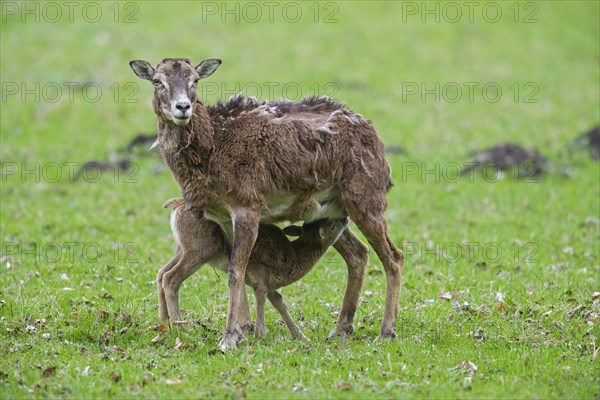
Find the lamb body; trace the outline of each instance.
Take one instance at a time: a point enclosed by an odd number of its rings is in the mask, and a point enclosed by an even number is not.
[[[339,237],[347,226],[347,218],[339,219],[321,220],[304,224],[302,228],[290,226],[282,230],[275,225],[263,224],[259,225],[259,232],[247,266],[245,279],[246,283],[254,289],[257,311],[255,336],[266,336],[267,330],[264,319],[264,305],[267,297],[282,317],[294,338],[306,338],[302,332],[292,319],[281,295],[277,290],[298,280],[307,274],[326,251]],[[229,246],[220,226],[216,223],[205,218],[198,219],[192,211],[187,209],[183,199],[172,199],[165,202],[164,207],[173,207],[171,214],[171,226],[177,245],[175,255],[158,273],[157,279],[160,315],[162,319],[169,319],[173,322],[179,321],[178,291],[182,283],[205,263],[223,271],[227,271],[229,252]],[[286,233],[300,237],[293,241],[288,240]]]

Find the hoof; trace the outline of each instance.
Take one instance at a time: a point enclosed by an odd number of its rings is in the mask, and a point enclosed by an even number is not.
[[[254,332],[254,326],[252,323],[248,323],[241,326],[240,325],[240,330],[243,338],[247,338],[250,334]]]
[[[266,337],[268,332],[269,332],[268,328],[265,327],[267,326],[261,327],[262,326],[257,326],[254,333],[254,337],[257,338],[264,338]]]
[[[292,336],[295,340],[299,340],[309,342],[310,340],[303,334],[304,333],[300,331],[292,334]]]
[[[220,350],[225,354],[228,350],[237,348],[237,344],[241,339],[241,335],[236,331],[232,332],[227,332],[220,342],[219,345]]]
[[[379,337],[378,335],[377,341],[391,340],[396,338],[397,336],[395,330],[390,330],[388,331],[381,331]]]
[[[339,325],[334,328],[329,334],[327,339],[332,339],[336,337],[344,337],[353,333],[353,327],[350,323],[345,325]]]

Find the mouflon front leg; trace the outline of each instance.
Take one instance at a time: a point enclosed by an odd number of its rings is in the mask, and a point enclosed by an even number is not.
[[[237,343],[244,337],[239,329],[238,320],[240,304],[240,299],[243,293],[245,282],[245,274],[248,261],[258,233],[259,221],[260,214],[258,210],[253,210],[249,208],[238,208],[232,210],[233,236],[232,247],[228,270],[228,280],[229,294],[227,319],[225,335],[220,342],[220,348],[224,352],[231,348],[237,347]]]

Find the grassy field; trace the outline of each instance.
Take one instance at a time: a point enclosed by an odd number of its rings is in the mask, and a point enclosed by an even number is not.
[[[1,120],[0,391],[2,398],[527,398],[600,398],[600,166],[583,150],[564,152],[571,140],[600,121],[600,7],[597,1],[487,2],[368,2],[244,3],[240,2],[77,2],[72,7],[61,2],[3,2],[1,32]],[[325,341],[336,320],[346,280],[345,263],[331,250],[305,279],[281,291],[309,342],[293,341],[273,307],[267,306],[267,339],[242,341],[238,349],[223,356],[216,347],[225,325],[228,277],[205,267],[186,282],[180,291],[183,317],[196,322],[187,328],[160,329],[154,280],[157,270],[170,259],[174,246],[163,201],[178,194],[178,188],[159,156],[140,150],[132,155],[132,169],[117,174],[111,170],[74,181],[73,174],[86,160],[117,161],[133,135],[154,132],[151,84],[138,80],[127,65],[130,59],[146,59],[154,63],[171,56],[185,56],[197,62],[210,57],[222,58],[223,66],[200,86],[202,99],[211,103],[242,90],[261,99],[329,94],[371,119],[388,147],[399,146],[407,152],[388,155],[396,185],[389,195],[390,235],[406,255],[396,341],[375,342],[383,313],[386,274],[376,256],[372,254],[351,338]],[[457,166],[470,160],[470,152],[508,141],[535,148],[551,160],[551,169],[543,178],[514,181],[510,176],[455,179]]]

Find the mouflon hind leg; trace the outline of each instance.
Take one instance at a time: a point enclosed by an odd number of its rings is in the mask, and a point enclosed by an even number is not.
[[[379,338],[396,338],[396,326],[404,256],[402,251],[395,246],[388,236],[387,229],[387,222],[384,215],[384,211],[387,205],[385,199],[378,198],[368,199],[369,193],[376,193],[376,191],[366,192],[360,194],[348,193],[344,197],[346,207],[350,217],[367,239],[379,258],[383,265],[387,281],[385,307]],[[365,208],[364,204],[370,205]]]
[[[181,248],[177,246],[176,252],[171,260],[162,268],[158,272],[156,281],[157,285],[158,292],[159,308],[159,315],[161,320],[167,322],[169,321],[169,315],[167,306],[167,302],[163,286],[163,278],[164,274],[170,271],[178,262],[181,257],[182,252]]]
[[[259,283],[259,284],[254,290],[255,297],[256,301],[256,321],[255,338],[263,338],[267,336],[268,330],[265,323],[264,308],[267,296],[267,288],[263,283]]]
[[[242,295],[240,299],[240,305],[238,321],[238,325],[241,331],[244,339],[252,333],[254,332],[254,327],[250,312],[247,294],[246,288],[244,285],[242,288]]]
[[[286,306],[280,293],[275,290],[267,293],[267,296],[272,305],[275,307],[282,317],[288,328],[293,338],[297,339],[306,340],[307,338],[293,320]]]
[[[176,265],[162,276],[162,284],[164,291],[166,303],[168,311],[169,319],[172,324],[180,321],[178,295],[181,284],[202,266],[206,260],[203,260],[201,254],[196,251],[190,251],[183,254]]]

